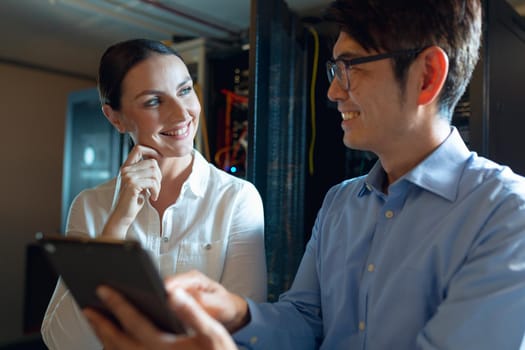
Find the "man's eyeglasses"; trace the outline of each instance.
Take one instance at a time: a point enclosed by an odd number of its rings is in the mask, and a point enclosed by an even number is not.
[[[415,57],[425,49],[412,49],[410,50],[406,50],[384,53],[380,54],[349,59],[339,58],[335,60],[328,60],[326,63],[326,69],[330,85],[336,76],[341,88],[347,91],[350,89],[350,81],[348,71],[354,66],[360,64],[391,58],[398,56],[412,55]]]

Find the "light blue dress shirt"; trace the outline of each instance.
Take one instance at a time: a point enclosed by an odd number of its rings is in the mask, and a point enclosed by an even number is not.
[[[428,349],[495,350],[525,349],[525,179],[516,175],[507,167],[500,166],[469,151],[453,127],[450,136],[429,157],[389,187],[388,195],[380,191],[386,174],[378,162],[368,175],[346,181],[330,189],[318,214],[309,243],[291,289],[282,295],[278,303],[257,304],[249,300],[251,323],[234,335],[237,344],[254,349]]]

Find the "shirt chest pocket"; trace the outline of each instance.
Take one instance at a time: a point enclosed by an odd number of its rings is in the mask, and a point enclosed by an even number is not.
[[[225,261],[227,244],[227,240],[218,240],[211,242],[188,242],[184,241],[180,243],[176,269],[177,273],[186,272],[195,269],[201,271],[209,277],[217,281],[220,281]]]

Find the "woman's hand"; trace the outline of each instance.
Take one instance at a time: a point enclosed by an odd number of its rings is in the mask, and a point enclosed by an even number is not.
[[[120,169],[119,179],[120,185],[117,202],[113,209],[103,230],[102,236],[109,236],[117,238],[124,239],[127,231],[129,227],[135,219],[138,213],[148,198],[148,193],[152,201],[156,201],[160,193],[162,176],[158,163],[160,158],[160,154],[152,148],[141,145],[135,145],[131,151],[126,160]]]
[[[175,335],[166,333],[159,330],[130,304],[118,293],[107,287],[99,287],[98,294],[109,310],[114,314],[121,324],[121,329],[95,311],[85,308],[84,313],[95,332],[107,350],[143,350],[147,349],[166,350],[188,349],[229,350],[237,349],[226,329],[211,317],[182,289],[174,290],[171,295],[170,306],[187,329],[191,330],[188,335]]]

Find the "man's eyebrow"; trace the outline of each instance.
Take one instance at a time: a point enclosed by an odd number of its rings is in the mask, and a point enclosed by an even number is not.
[[[361,54],[353,52],[347,51],[345,51],[334,57],[333,56],[333,60],[342,59],[346,59],[346,60],[364,56],[367,54]]]

